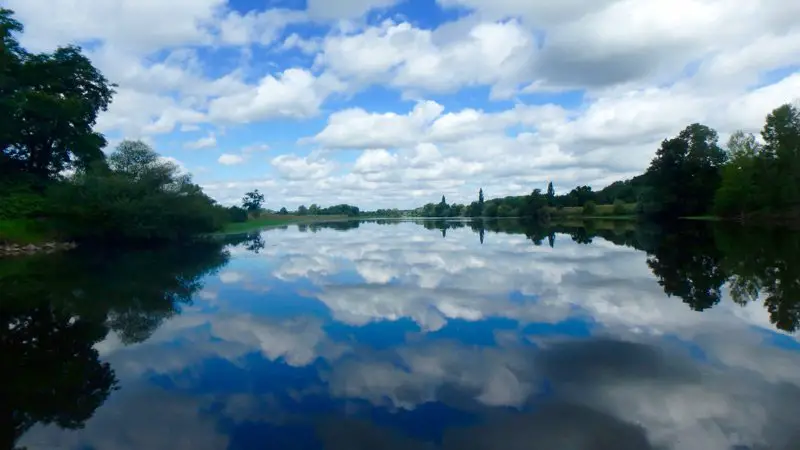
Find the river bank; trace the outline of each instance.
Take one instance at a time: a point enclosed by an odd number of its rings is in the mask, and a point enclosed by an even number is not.
[[[215,234],[219,235],[234,234],[260,230],[268,228],[295,224],[351,220],[357,220],[359,217],[351,217],[343,215],[329,215],[311,216],[267,214],[257,217],[244,222],[230,223],[220,232]]]

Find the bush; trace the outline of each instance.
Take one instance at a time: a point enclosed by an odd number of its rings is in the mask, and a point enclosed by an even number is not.
[[[95,167],[91,171],[81,172],[65,182],[52,185],[48,192],[51,215],[56,228],[70,239],[100,241],[176,241],[188,239],[197,234],[209,233],[220,230],[229,218],[229,213],[202,192],[200,187],[192,183],[190,177],[181,173],[179,168],[172,163],[164,161],[147,145],[137,141],[123,141],[108,159],[108,167]]]
[[[595,202],[590,200],[585,203],[583,207],[582,213],[585,215],[592,215],[596,213],[597,207],[596,203]]]
[[[229,221],[235,223],[242,223],[248,221],[248,212],[243,208],[237,206],[233,206],[226,209],[228,216]]]
[[[626,206],[625,202],[620,199],[618,199],[614,201],[613,208],[613,214],[616,215],[625,215],[627,212]]]
[[[222,209],[214,206],[213,201],[200,192],[188,186],[175,191],[151,188],[140,181],[134,181],[117,174],[83,177],[78,180],[54,186],[50,191],[52,216],[57,228],[69,238],[78,240],[117,241],[150,241],[185,240],[197,234],[214,232],[222,228],[227,218]]]

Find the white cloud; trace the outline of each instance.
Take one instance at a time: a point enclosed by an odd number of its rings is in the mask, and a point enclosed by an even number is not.
[[[318,58],[317,65],[325,66],[341,77],[360,84],[385,83],[412,93],[419,91],[443,93],[453,92],[463,87],[482,85],[493,86],[492,95],[499,98],[508,98],[514,93],[518,85],[526,80],[536,48],[532,35],[517,22],[512,20],[507,22],[474,24],[463,36],[440,43],[438,35],[428,30],[416,28],[408,23],[395,24],[388,21],[377,27],[372,27],[359,34],[327,37],[323,45],[323,51]]]
[[[250,11],[244,14],[231,10],[219,24],[220,40],[226,45],[246,45],[252,43],[267,45],[276,40],[287,25],[307,20],[306,15],[301,11],[281,9],[270,9],[262,12]]]
[[[336,2],[331,2],[327,0],[308,0],[307,12],[312,18],[324,20],[354,19],[359,17],[371,10],[378,8],[383,8],[391,6],[400,2],[402,0],[340,0]]]
[[[234,95],[221,96],[212,100],[209,105],[209,116],[211,120],[222,122],[249,123],[278,118],[307,118],[317,115],[322,102],[331,94],[341,89],[341,84],[334,78],[325,75],[318,77],[304,69],[289,69],[276,76],[268,75],[262,78],[258,84]]]
[[[171,47],[209,43],[212,39],[210,27],[221,8],[226,4],[225,0],[178,0],[170,2],[161,2],[157,0],[134,1],[130,0],[110,0],[99,3],[92,0],[55,0],[51,1],[5,0],[5,6],[15,11],[19,18],[26,26],[26,32],[23,36],[23,43],[36,49],[51,49],[66,42],[83,42],[95,40],[110,42],[121,48],[143,54]]]
[[[198,140],[186,143],[183,147],[190,149],[202,149],[215,147],[217,145],[217,141],[214,133],[209,133],[209,135],[198,139]]]
[[[321,43],[318,39],[306,39],[302,37],[297,33],[293,33],[285,39],[281,47],[284,50],[297,49],[306,54],[312,55],[317,53],[320,49]]]
[[[359,108],[350,109],[337,112],[329,116],[327,126],[313,138],[314,142],[321,144],[328,148],[359,148],[382,147],[396,147],[411,144],[418,141],[425,128],[443,111],[443,106],[433,101],[419,102],[408,115],[400,115],[392,112],[384,113],[371,113]]]
[[[241,164],[245,162],[246,158],[240,155],[226,153],[222,153],[224,154],[220,155],[217,161],[223,165],[236,165]]]
[[[279,172],[282,177],[292,180],[313,180],[323,178],[327,176],[333,171],[335,167],[334,163],[323,159],[315,159],[311,157],[301,157],[291,154],[284,154],[276,157],[271,160],[272,166]]]

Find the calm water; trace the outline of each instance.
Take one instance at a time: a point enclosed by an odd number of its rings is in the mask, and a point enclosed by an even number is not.
[[[800,344],[795,333],[800,317],[800,235],[699,227],[669,230],[594,223],[587,227],[527,228],[514,223],[372,222],[287,227],[234,238],[225,247],[219,242],[167,250],[121,254],[84,253],[0,261],[0,352],[4,376],[0,390],[0,447],[92,449],[218,449],[795,449],[800,448]]]

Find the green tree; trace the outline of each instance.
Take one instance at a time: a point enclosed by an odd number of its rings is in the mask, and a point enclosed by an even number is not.
[[[279,211],[279,214],[282,215],[288,215],[288,211],[285,207],[281,207]]]
[[[714,212],[721,216],[731,216],[736,215],[742,217],[745,213],[759,208],[759,202],[764,199],[759,198],[759,187],[756,183],[757,161],[762,150],[754,135],[745,133],[737,130],[730,138],[727,145],[728,163],[723,166],[721,173],[721,184],[715,195]]]
[[[720,182],[720,168],[726,161],[728,155],[717,145],[718,139],[717,133],[707,126],[695,123],[688,126],[674,138],[663,141],[648,169],[647,173],[650,189],[643,194],[642,212],[647,215],[665,218],[676,218],[684,216],[705,214],[710,211],[716,191]]]
[[[243,207],[251,213],[260,211],[264,202],[264,195],[257,189],[254,190],[246,193],[243,198],[242,203]]]
[[[141,142],[124,141],[108,159],[109,169],[102,171],[80,172],[67,181],[54,184],[48,191],[51,219],[64,237],[79,240],[108,241],[163,241],[188,239],[195,235],[219,230],[227,219],[228,212],[203,193],[200,187],[192,183],[189,175],[181,173],[176,165],[159,157],[157,153]]]
[[[627,213],[626,205],[624,201],[620,199],[616,199],[613,204],[613,213],[615,216],[619,216],[626,215]]]
[[[443,195],[441,200],[439,204],[437,204],[434,211],[434,215],[437,217],[447,217],[449,214],[449,207],[446,201],[446,199],[444,195]]]
[[[484,193],[481,187],[479,190],[478,202],[478,206],[482,209],[484,205]]]
[[[0,118],[0,174],[28,173],[42,180],[50,179],[63,170],[73,168],[88,168],[93,162],[104,159],[102,149],[106,144],[105,138],[93,130],[99,112],[106,110],[114,93],[113,86],[75,46],[59,47],[52,53],[31,54],[22,49],[15,39],[13,32],[22,32],[22,26],[12,18],[12,11],[0,8],[0,39],[2,43],[0,50]]]
[[[546,192],[547,202],[548,206],[553,206],[555,201],[555,191],[552,182],[549,182],[547,188],[547,194]]]
[[[308,208],[304,205],[300,205],[298,208],[298,212],[297,210],[298,215],[304,216],[308,214]]]
[[[595,202],[590,200],[585,203],[583,207],[582,213],[585,215],[592,215],[596,214],[597,208],[597,206]]]
[[[781,211],[800,204],[800,110],[788,103],[775,109],[767,116],[766,121],[761,133],[764,142],[763,153],[766,160],[763,165],[761,181],[770,188],[769,203],[771,209]]]

